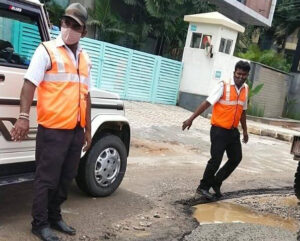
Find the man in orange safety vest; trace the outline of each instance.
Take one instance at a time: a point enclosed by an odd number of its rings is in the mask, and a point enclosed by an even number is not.
[[[78,3],[73,3],[66,9],[61,21],[61,34],[54,40],[44,42],[38,47],[33,56],[29,67],[24,77],[25,81],[21,93],[20,114],[11,132],[13,140],[18,141],[25,139],[29,130],[29,113],[35,90],[37,88],[37,114],[38,130],[36,138],[36,167],[32,213],[33,218],[32,225],[32,233],[46,241],[56,241],[61,240],[49,227],[70,235],[75,235],[77,231],[63,221],[60,206],[67,199],[68,189],[77,172],[83,145],[86,152],[91,144],[91,104],[89,91],[90,87],[90,79],[91,63],[87,54],[79,44],[80,39],[86,35],[86,24],[88,16],[87,9]]]
[[[248,97],[248,85],[245,83],[250,71],[250,66],[248,62],[240,61],[235,65],[233,80],[226,82],[222,80],[208,98],[200,104],[191,117],[183,122],[182,130],[188,129],[192,126],[193,120],[213,104],[211,123],[210,137],[211,141],[211,158],[208,162],[201,181],[196,191],[199,194],[210,200],[221,197],[222,195],[220,188],[224,180],[230,176],[230,175],[239,164],[242,158],[242,153],[239,130],[237,128],[240,121],[243,131],[243,142],[248,143],[248,137],[246,121],[246,113]],[[228,160],[219,170],[225,150],[227,154]],[[216,195],[212,195],[209,191],[211,187],[214,191]]]

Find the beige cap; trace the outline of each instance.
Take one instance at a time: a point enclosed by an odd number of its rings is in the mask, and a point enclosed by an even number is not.
[[[82,26],[85,25],[88,18],[88,14],[86,8],[79,3],[72,3],[66,8],[65,13],[63,16],[72,18],[73,19],[77,22]]]

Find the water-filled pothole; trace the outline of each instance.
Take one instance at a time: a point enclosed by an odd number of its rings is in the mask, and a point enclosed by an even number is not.
[[[223,201],[208,203],[194,206],[196,209],[193,215],[197,220],[200,224],[225,223],[247,223],[258,224],[268,226],[277,227],[289,230],[294,232],[298,231],[298,223],[296,219],[290,218],[284,218],[277,216],[273,214],[261,214],[241,205]]]

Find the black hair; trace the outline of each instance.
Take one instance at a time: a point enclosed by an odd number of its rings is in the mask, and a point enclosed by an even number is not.
[[[249,63],[247,61],[243,61],[241,60],[237,62],[235,66],[235,71],[238,69],[240,69],[244,71],[249,72],[251,68]]]

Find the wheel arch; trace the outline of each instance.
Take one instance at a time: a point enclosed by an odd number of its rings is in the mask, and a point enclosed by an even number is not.
[[[125,146],[127,151],[127,156],[129,155],[130,143],[130,136],[131,138],[130,130],[130,126],[128,121],[126,117],[117,115],[96,115],[92,120],[91,127],[92,125],[92,146],[102,137],[106,135],[112,134],[117,136],[121,139]],[[88,154],[86,153],[82,153],[82,157],[86,156]]]

